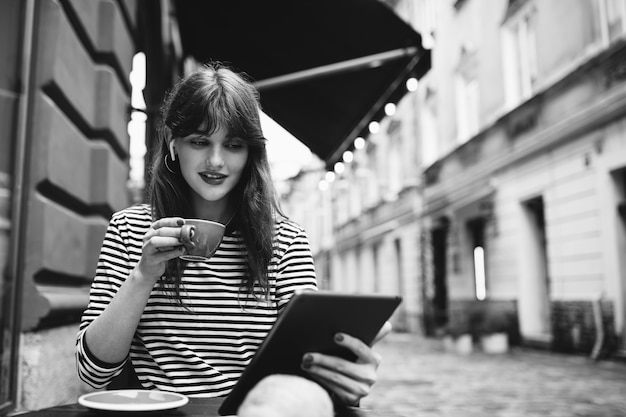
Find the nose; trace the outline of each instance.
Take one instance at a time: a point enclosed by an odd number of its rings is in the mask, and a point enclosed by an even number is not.
[[[209,155],[207,157],[206,163],[209,168],[220,168],[224,166],[224,160],[222,152],[221,147],[217,146],[212,146],[209,151]]]

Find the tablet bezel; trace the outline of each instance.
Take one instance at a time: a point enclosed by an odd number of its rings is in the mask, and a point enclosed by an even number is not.
[[[225,399],[219,409],[220,416],[236,414],[238,408],[249,391],[264,377],[273,374],[288,374],[308,377],[300,367],[303,355],[308,352],[317,352],[341,357],[353,361],[357,358],[348,350],[334,343],[334,335],[340,331],[355,337],[370,345],[384,324],[391,316],[403,299],[396,295],[364,294],[343,293],[328,291],[307,291],[294,294],[290,300],[229,395]]]

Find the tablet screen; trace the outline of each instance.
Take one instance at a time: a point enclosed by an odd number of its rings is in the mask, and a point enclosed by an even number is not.
[[[355,355],[350,351],[334,343],[334,335],[339,332],[345,333],[357,338],[370,345],[383,325],[391,316],[401,301],[400,296],[371,294],[348,294],[325,291],[308,291],[295,294],[289,302],[231,392],[225,399],[219,410],[220,415],[236,414],[238,408],[249,391],[264,377],[273,374],[290,374],[306,377],[307,375],[300,367],[303,355],[308,352],[317,352],[340,357],[350,360],[356,360]]]

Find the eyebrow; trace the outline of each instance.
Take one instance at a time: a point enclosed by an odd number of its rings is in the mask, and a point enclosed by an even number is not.
[[[209,139],[212,134],[208,134],[202,131],[198,130],[192,132],[188,135],[184,137],[198,136],[202,138]],[[239,135],[234,134],[229,132],[226,136],[225,139],[226,141],[231,140],[239,140],[244,141],[244,138]]]

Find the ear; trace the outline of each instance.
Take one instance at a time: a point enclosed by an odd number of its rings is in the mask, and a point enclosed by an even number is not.
[[[175,146],[174,140],[171,140],[169,144],[170,154],[172,161],[175,161],[176,157]]]

